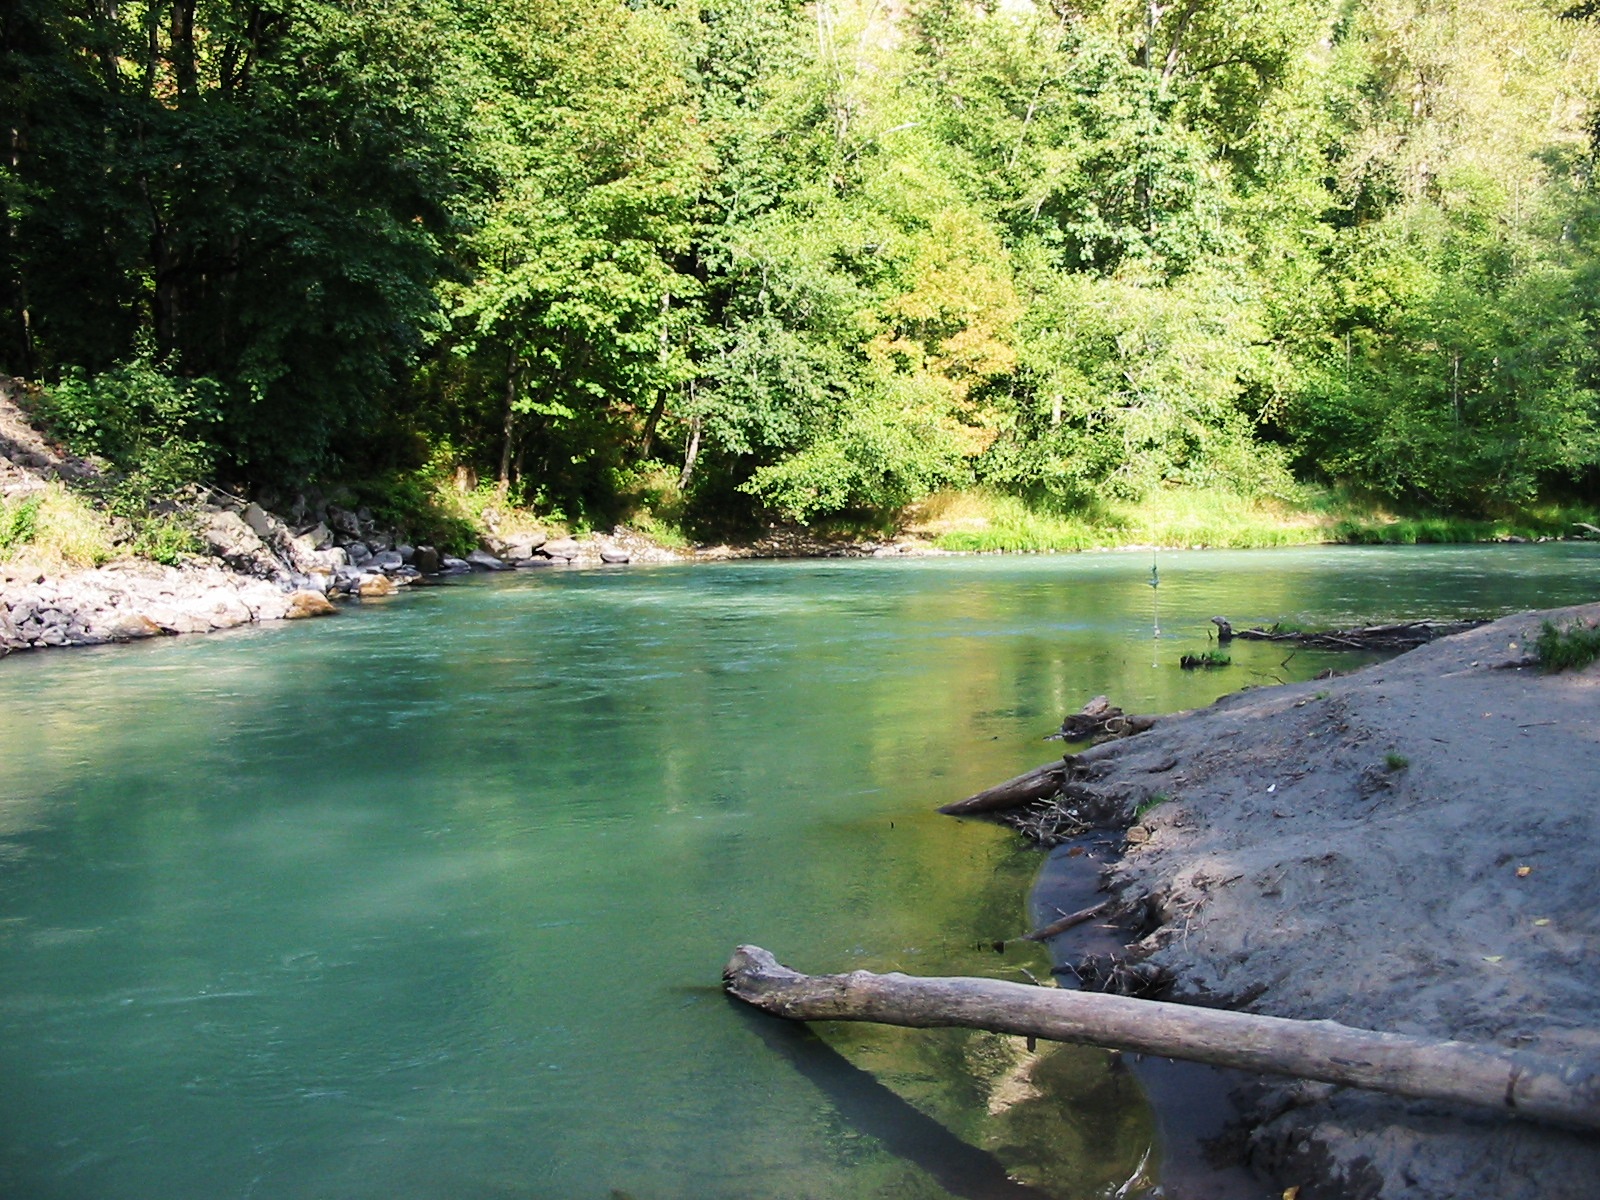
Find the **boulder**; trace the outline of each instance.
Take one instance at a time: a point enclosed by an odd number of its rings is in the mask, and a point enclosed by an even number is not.
[[[328,509],[328,520],[336,534],[343,535],[350,539],[358,539],[361,535],[360,521],[355,513],[337,506],[330,505]]]
[[[303,619],[331,615],[337,612],[336,607],[320,592],[305,589],[292,592],[288,598],[289,606],[285,619]]]
[[[355,566],[360,567],[368,563],[373,558],[373,553],[366,543],[359,541],[355,541],[348,544],[344,549],[350,563]]]
[[[472,567],[470,563],[459,558],[447,555],[442,557],[440,567],[440,574],[457,574],[471,571]]]
[[[311,539],[313,550],[325,550],[333,544],[333,533],[324,522],[319,521],[308,529],[303,530],[299,537]]]
[[[410,561],[422,574],[429,575],[437,573],[441,565],[441,557],[437,549],[431,546],[419,546],[415,550]]]
[[[141,613],[131,612],[114,619],[105,630],[106,636],[115,641],[129,641],[158,636],[163,632],[160,626]]]
[[[364,575],[357,589],[359,595],[363,598],[372,598],[393,595],[398,591],[397,585],[384,574]]]
[[[546,544],[548,538],[543,532],[515,534],[503,539],[498,539],[499,553],[505,558],[516,561],[529,559]]]
[[[466,558],[466,562],[473,568],[494,571],[508,570],[507,564],[499,558],[481,549],[472,551]]]
[[[369,565],[370,568],[381,571],[390,572],[397,570],[404,566],[403,556],[392,550],[385,550],[376,554]]]
[[[617,565],[630,563],[631,559],[630,551],[610,546],[601,548],[600,556],[602,563]]]
[[[569,538],[564,538],[546,542],[542,548],[544,554],[551,558],[558,558],[564,560],[570,560],[576,557],[582,552],[582,548],[576,540]]]
[[[521,570],[551,567],[555,560],[536,554],[529,558],[516,561],[513,565],[516,569]]]
[[[251,501],[244,509],[241,515],[242,520],[260,539],[268,539],[279,523],[257,503]]]

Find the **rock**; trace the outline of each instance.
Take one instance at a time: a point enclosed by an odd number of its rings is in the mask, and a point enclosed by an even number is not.
[[[547,543],[547,535],[541,532],[516,534],[498,541],[499,553],[506,558],[518,561],[529,559]]]
[[[407,563],[411,563],[416,553],[416,548],[410,545],[403,543],[397,543],[392,549],[401,556],[402,562]]]
[[[138,642],[139,638],[150,637],[160,637],[163,629],[141,613],[126,613],[110,623],[106,630],[106,636],[113,642]]]
[[[392,550],[384,550],[374,556],[368,566],[373,569],[388,572],[394,571],[404,566],[404,559],[400,554]]]
[[[285,619],[303,619],[336,614],[337,608],[320,592],[304,589],[291,593],[288,598],[289,606]]]
[[[258,503],[250,502],[244,509],[241,515],[242,520],[260,539],[266,539],[270,537],[277,523]]]
[[[361,535],[360,521],[356,514],[340,507],[330,505],[328,511],[328,519],[336,534],[340,534],[350,539],[358,539]]]
[[[441,565],[441,558],[437,549],[431,546],[420,546],[415,549],[411,562],[422,574],[429,575],[437,573]]]
[[[630,563],[631,559],[631,552],[615,547],[603,547],[600,552],[600,558],[603,563],[617,565]]]
[[[442,557],[439,573],[448,574],[456,574],[470,571],[472,568],[470,564],[462,559],[447,555]]]
[[[474,550],[467,556],[466,561],[472,568],[494,571],[508,570],[508,566],[503,560],[482,550]]]
[[[324,522],[319,521],[308,529],[302,531],[299,537],[311,539],[313,550],[324,550],[331,546],[333,541],[333,533]]]
[[[576,557],[582,552],[582,548],[576,540],[569,538],[565,538],[546,542],[542,548],[544,554],[551,558],[558,558],[564,560],[570,560]]]
[[[377,574],[363,577],[357,589],[359,595],[363,598],[372,598],[393,595],[398,591],[397,585],[385,575]]]
[[[516,561],[513,565],[516,569],[521,570],[549,567],[554,565],[554,560],[537,554],[525,559]]]
[[[360,567],[368,563],[373,558],[373,554],[367,543],[356,541],[348,544],[344,549],[350,563],[355,566]]]
[[[250,623],[253,619],[253,614],[249,606],[236,594],[222,592],[214,597],[205,614],[205,618],[211,629],[224,629]]]
[[[265,578],[275,578],[282,574],[283,566],[258,535],[238,514],[226,511],[219,511],[208,515],[200,530],[201,535],[214,555],[220,558],[236,571]]]

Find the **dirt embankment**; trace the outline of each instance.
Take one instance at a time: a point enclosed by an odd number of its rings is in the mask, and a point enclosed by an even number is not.
[[[1600,621],[1600,605],[1504,618],[1343,678],[1244,692],[1094,752],[1072,806],[1099,795],[1129,819],[1143,806],[1121,861],[1108,869],[1103,884],[1138,932],[1116,963],[1091,963],[1089,973],[1130,982],[1164,981],[1175,999],[1277,1015],[1530,1049],[1554,1057],[1600,1063],[1600,669],[1544,676],[1525,662],[1543,619]],[[1600,1140],[1489,1114],[1287,1081],[1248,1097],[1247,1155],[1254,1166],[1304,1200],[1592,1197],[1600,1192]]]

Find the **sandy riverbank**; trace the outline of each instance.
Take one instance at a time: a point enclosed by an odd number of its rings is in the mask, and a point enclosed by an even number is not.
[[[1102,877],[1131,939],[1114,956],[1182,1001],[1527,1049],[1558,1057],[1600,1062],[1600,917],[1593,890],[1600,873],[1600,669],[1546,676],[1524,662],[1542,621],[1600,620],[1600,605],[1506,618],[1339,679],[1246,691],[1096,751],[1085,784],[1124,824],[1144,805],[1122,856]],[[1299,1200],[1588,1197],[1600,1175],[1600,1141],[1486,1113],[1285,1081],[1254,1088],[1244,1097],[1246,1160],[1278,1188],[1299,1187]],[[1089,977],[1118,973],[1104,956],[1083,965]]]

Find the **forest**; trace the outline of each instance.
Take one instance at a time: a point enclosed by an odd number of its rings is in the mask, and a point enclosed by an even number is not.
[[[0,14],[2,371],[31,382],[36,412],[65,438],[115,464],[140,503],[200,480],[241,491],[360,481],[396,510],[425,508],[443,490],[497,497],[568,522],[686,529],[894,514],[936,495],[982,494],[1039,514],[1082,515],[1192,492],[1288,514],[1329,496],[1395,511],[1481,518],[1600,501],[1600,4],[1536,0],[529,0],[12,0]]]

